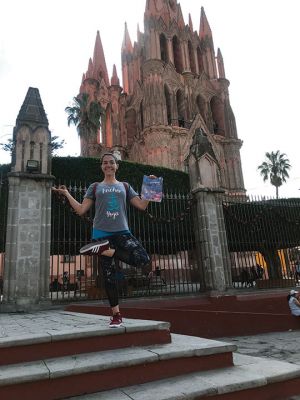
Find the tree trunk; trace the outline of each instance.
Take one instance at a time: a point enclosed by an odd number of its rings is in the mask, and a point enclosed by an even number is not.
[[[274,249],[261,249],[260,251],[262,254],[265,260],[267,265],[268,273],[270,279],[278,279],[282,278],[282,268],[280,258],[278,252],[276,248],[272,248]]]

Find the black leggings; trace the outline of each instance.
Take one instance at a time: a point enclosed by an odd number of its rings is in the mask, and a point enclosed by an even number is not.
[[[132,234],[124,234],[122,235],[116,235],[106,238],[109,240],[111,248],[115,249],[114,257],[110,257],[102,255],[100,257],[101,266],[103,273],[104,283],[110,306],[115,308],[119,303],[118,294],[118,290],[115,273],[115,266],[112,260],[115,258],[119,260],[135,267],[143,267],[149,265],[150,261],[150,258],[146,251],[138,240]]]

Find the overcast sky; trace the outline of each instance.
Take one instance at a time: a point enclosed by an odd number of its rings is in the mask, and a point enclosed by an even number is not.
[[[292,166],[289,181],[280,188],[280,195],[290,197],[300,197],[300,173],[299,138],[300,126],[298,120],[300,103],[299,99],[300,87],[299,79],[300,65],[299,45],[300,31],[300,0],[280,0],[180,0],[185,22],[188,23],[188,13],[191,13],[194,29],[199,31],[200,7],[204,7],[213,35],[215,49],[220,48],[224,59],[226,75],[230,82],[230,100],[236,119],[239,138],[244,142],[241,153],[245,184],[248,194],[273,195],[276,189],[263,182],[256,168],[264,159],[265,152],[279,150],[287,155]],[[132,42],[136,40],[137,24],[144,32],[143,19],[146,0],[54,0],[50,1],[30,0],[0,0],[0,143],[12,137],[12,130],[29,86],[38,88],[48,117],[51,132],[68,142],[60,155],[80,155],[79,144],[75,128],[68,128],[65,107],[71,104],[72,98],[78,94],[82,76],[86,72],[89,58],[92,57],[97,30],[99,30],[105,54],[108,72],[111,78],[113,63],[117,65],[117,72],[121,80],[121,48],[126,20]],[[10,163],[9,154],[0,149],[0,163]]]

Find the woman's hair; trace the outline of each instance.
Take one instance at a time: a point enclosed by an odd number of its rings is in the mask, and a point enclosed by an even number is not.
[[[102,165],[103,161],[103,160],[105,156],[109,156],[113,157],[117,165],[119,162],[119,161],[116,156],[112,153],[108,152],[107,152],[103,154],[100,159],[100,162]]]

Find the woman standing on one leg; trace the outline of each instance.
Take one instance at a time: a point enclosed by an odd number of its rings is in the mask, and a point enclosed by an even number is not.
[[[84,215],[92,206],[95,202],[95,213],[92,238],[97,241],[89,244],[85,246],[80,250],[81,254],[98,254],[101,259],[101,265],[103,272],[105,287],[106,291],[113,315],[110,323],[110,327],[118,327],[122,325],[122,319],[119,308],[118,290],[113,263],[113,258],[115,257],[128,264],[138,267],[144,267],[150,265],[150,258],[138,240],[133,236],[129,230],[126,209],[126,199],[135,207],[141,210],[145,210],[147,208],[149,201],[140,198],[130,185],[118,181],[115,176],[118,168],[118,162],[112,153],[105,153],[101,159],[101,168],[104,174],[104,178],[102,182],[98,183],[94,183],[89,186],[82,203],[77,202],[63,185],[53,190],[65,196],[68,200],[71,206],[78,215]],[[150,177],[156,178],[152,174]]]

